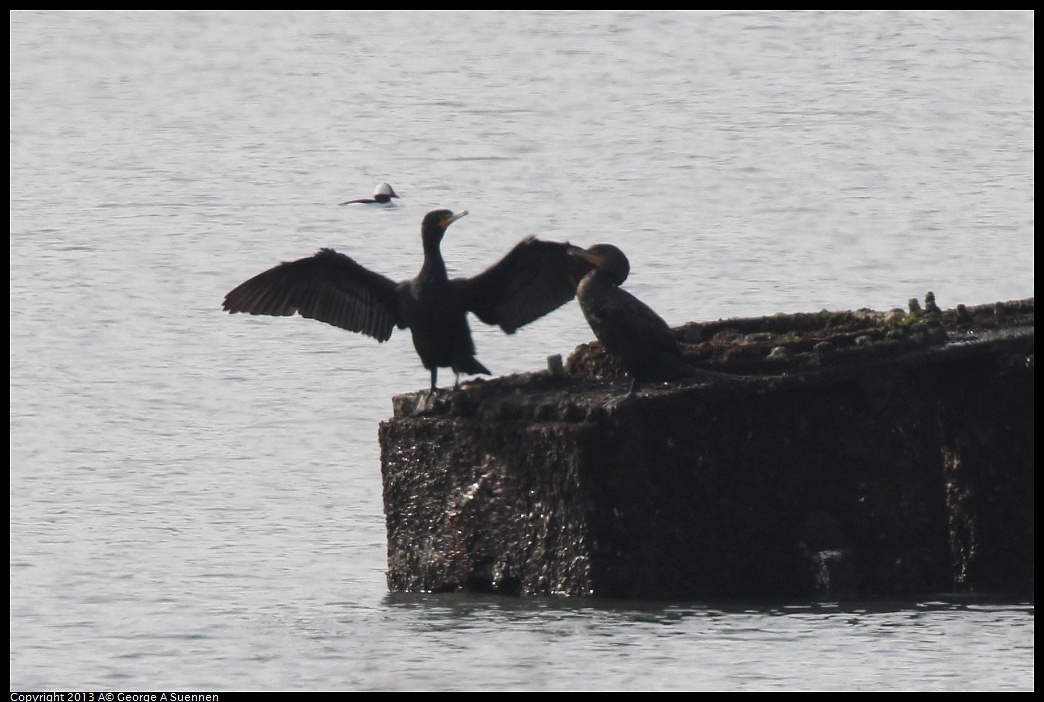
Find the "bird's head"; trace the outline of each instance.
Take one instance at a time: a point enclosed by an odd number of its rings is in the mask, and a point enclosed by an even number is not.
[[[585,249],[574,246],[568,250],[573,255],[586,261],[616,285],[622,285],[626,280],[629,274],[629,261],[623,252],[618,248],[610,244],[597,244]]]
[[[468,211],[464,210],[457,213],[444,209],[430,211],[425,217],[422,223],[422,236],[425,246],[432,245],[438,245],[441,241],[448,226],[457,220],[467,215]]]

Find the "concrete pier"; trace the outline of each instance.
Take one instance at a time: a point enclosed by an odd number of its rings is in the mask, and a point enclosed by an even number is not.
[[[538,372],[467,383],[455,392],[396,396],[393,415],[379,430],[388,539],[388,586],[394,592],[482,591],[516,595],[585,595],[619,598],[886,598],[948,593],[1031,594],[1034,586],[1034,344],[1032,299],[942,310],[930,296],[901,310],[810,313],[690,324],[675,330],[692,364],[744,377],[738,381],[639,385],[636,396],[624,399],[629,383],[596,341],[578,348],[566,362]]]

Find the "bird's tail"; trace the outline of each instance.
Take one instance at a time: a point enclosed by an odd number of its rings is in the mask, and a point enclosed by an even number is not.
[[[454,372],[460,374],[460,373],[477,374],[492,375],[491,371],[482,364],[473,356],[469,356],[458,363],[454,363],[453,368]]]
[[[749,376],[734,374],[729,374],[696,367],[688,365],[685,373],[686,377],[699,378],[708,382],[740,382],[754,380]]]

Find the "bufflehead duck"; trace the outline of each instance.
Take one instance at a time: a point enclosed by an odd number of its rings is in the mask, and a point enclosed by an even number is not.
[[[371,204],[392,205],[391,199],[398,199],[399,197],[388,183],[382,182],[376,188],[372,198],[364,198],[346,201],[338,204],[342,205],[353,204]]]

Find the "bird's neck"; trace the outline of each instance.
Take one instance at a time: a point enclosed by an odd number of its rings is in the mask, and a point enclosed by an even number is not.
[[[438,244],[429,245],[425,242],[424,249],[424,261],[421,272],[422,275],[428,278],[432,278],[447,279],[447,273],[444,261]]]
[[[586,287],[595,288],[618,287],[619,285],[616,281],[613,276],[602,270],[596,269],[586,275],[582,282]]]

